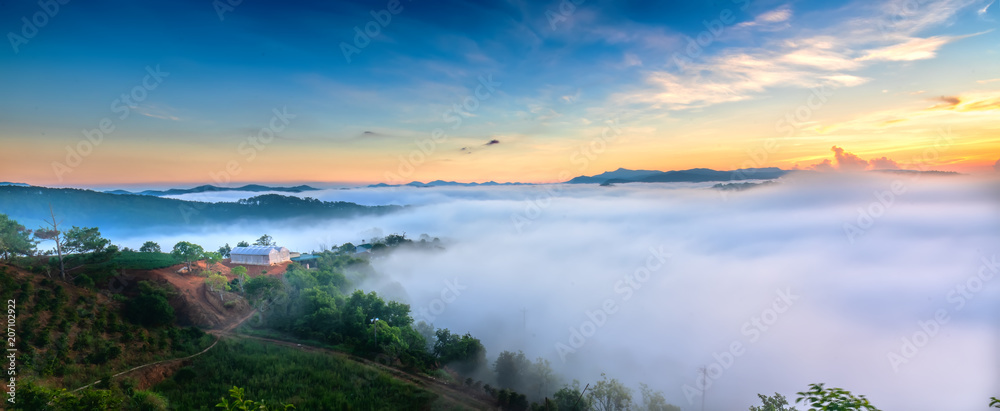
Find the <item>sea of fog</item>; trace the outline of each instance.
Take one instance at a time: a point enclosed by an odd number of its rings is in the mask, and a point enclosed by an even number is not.
[[[703,184],[560,185],[476,188],[369,188],[302,193],[326,201],[413,205],[393,215],[300,223],[207,227],[202,231],[149,233],[131,238],[115,238],[115,243],[133,247],[152,239],[167,248],[180,239],[196,242],[210,249],[267,234],[296,252],[394,233],[440,237],[447,249],[439,253],[399,252],[372,262],[376,269],[394,279],[398,286],[365,285],[411,304],[416,317],[459,333],[469,332],[483,340],[491,358],[503,350],[522,350],[531,358],[546,357],[566,380],[597,381],[603,372],[637,388],[640,381],[664,392],[669,402],[694,410],[702,407],[700,367],[707,370],[706,410],[739,410],[758,403],[756,393],[793,395],[817,381],[863,394],[883,410],[985,409],[990,397],[1000,395],[1000,197],[996,178],[831,174],[790,178],[777,185],[724,193]],[[200,201],[229,201],[257,194],[220,193],[179,196]]]

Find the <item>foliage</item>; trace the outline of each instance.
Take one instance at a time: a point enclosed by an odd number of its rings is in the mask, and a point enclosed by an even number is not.
[[[808,411],[879,411],[876,407],[872,406],[869,401],[864,395],[856,396],[846,390],[839,388],[825,388],[823,383],[817,384],[810,384],[810,390],[796,393],[800,396],[795,403],[803,402],[810,407]]]
[[[204,252],[202,256],[206,261],[206,267],[210,268],[213,265],[222,261],[223,257],[219,252]]]
[[[0,214],[0,259],[4,260],[8,260],[12,257],[20,255],[29,255],[33,254],[37,243],[32,239],[32,231],[27,229],[16,221],[10,218],[5,214]]]
[[[213,273],[208,276],[205,280],[205,284],[209,287],[211,291],[219,292],[221,297],[223,291],[229,291],[230,287],[227,278],[221,274]]]
[[[153,390],[164,395],[175,409],[196,409],[219,402],[218,393],[228,391],[234,384],[244,388],[246,396],[269,403],[288,403],[305,410],[335,409],[381,410],[410,409],[428,409],[438,396],[416,386],[402,382],[379,370],[335,355],[297,350],[293,348],[247,340],[223,339],[211,350],[191,360],[190,371],[183,380],[171,379],[154,386]]]
[[[99,253],[104,251],[110,247],[115,247],[110,245],[110,240],[101,237],[101,233],[97,227],[78,227],[74,226],[63,234],[64,239],[63,246],[66,253]]]
[[[498,356],[494,363],[494,370],[496,374],[497,384],[502,388],[507,388],[522,391],[524,383],[530,370],[531,363],[522,351],[515,353],[508,351],[503,351]]]
[[[579,381],[574,380],[572,384],[559,389],[553,396],[555,404],[558,410],[563,411],[585,411],[591,409],[591,402],[588,396],[582,395],[582,388]]]
[[[145,241],[138,251],[148,253],[158,253],[162,252],[160,245],[152,241]]]
[[[138,324],[149,327],[153,327],[165,325],[172,323],[174,319],[174,311],[168,302],[168,291],[157,286],[153,283],[146,281],[140,281],[139,286],[140,291],[139,295],[129,300],[126,312],[129,319]]]
[[[786,398],[779,393],[775,393],[773,397],[769,397],[761,394],[756,394],[762,402],[763,406],[750,406],[749,411],[797,411],[795,407],[788,408],[788,403]]]
[[[204,254],[204,250],[201,246],[185,241],[181,241],[174,245],[171,255],[187,264],[188,269],[190,270],[192,262],[200,258]]]
[[[256,240],[253,244],[253,245],[258,246],[273,246],[277,244],[273,242],[274,241],[272,237],[266,234],[264,234]]]
[[[681,411],[680,407],[667,403],[662,392],[655,391],[647,385],[643,383],[640,383],[640,390],[643,400],[642,406],[638,408],[643,411]]]
[[[485,348],[479,340],[473,337],[468,333],[462,336],[457,334],[453,334],[447,329],[439,329],[436,333],[437,340],[434,345],[433,353],[439,360],[443,364],[451,365],[455,370],[464,375],[471,375],[486,365],[486,361],[485,356],[486,352]]]
[[[990,406],[994,408],[1000,408],[1000,399],[999,399],[996,397],[991,397],[991,399]]]
[[[240,241],[237,243],[237,247],[249,247],[250,245],[248,242],[244,241]]]
[[[224,258],[230,258],[231,256],[232,247],[227,243],[223,246],[222,246],[218,249],[218,253]]]
[[[223,397],[220,403],[216,404],[216,408],[220,408],[227,411],[242,411],[259,410],[266,411],[269,409],[263,401],[259,403],[248,399],[244,399],[244,389],[234,386],[229,391],[232,402]],[[288,404],[284,404],[278,407],[285,410],[289,409],[295,409],[294,405]]]
[[[613,378],[609,380],[606,375],[602,373],[602,380],[596,383],[587,395],[595,411],[624,411],[631,408],[632,400],[632,391],[618,380]]]

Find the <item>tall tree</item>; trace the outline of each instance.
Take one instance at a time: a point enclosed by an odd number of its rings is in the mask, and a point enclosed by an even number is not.
[[[503,351],[498,356],[494,364],[494,370],[497,376],[497,383],[502,388],[508,388],[517,391],[523,391],[522,386],[528,374],[531,363],[522,351],[515,353],[508,351]]]
[[[201,246],[185,241],[180,241],[173,248],[171,255],[185,262],[190,273],[191,268],[191,263],[199,258],[204,254],[204,250]]]
[[[260,246],[272,246],[276,245],[273,241],[272,237],[266,234],[264,234],[259,238],[255,241],[253,245]]]
[[[749,411],[797,411],[795,407],[788,408],[788,403],[786,398],[779,393],[775,393],[774,397],[770,397],[760,394],[756,394],[762,402],[763,406],[750,406]]]
[[[152,241],[146,241],[139,249],[140,252],[144,252],[153,253],[153,252],[158,253],[162,252],[160,245]]]
[[[590,400],[593,407],[596,411],[624,411],[629,410],[632,406],[632,391],[618,380],[613,378],[609,380],[606,375],[602,372],[602,380],[595,384],[588,394]]]
[[[64,234],[64,250],[70,253],[98,253],[106,251],[110,245],[110,240],[101,237],[101,233],[97,227],[78,227],[74,226]]]
[[[236,246],[239,247],[248,247],[251,245],[246,241],[239,241]]]
[[[224,258],[230,258],[232,249],[228,243],[224,244],[226,245],[220,247],[218,251],[220,255]]]
[[[796,399],[796,403],[803,402],[810,407],[810,410],[823,411],[879,411],[879,409],[870,404],[869,400],[864,395],[856,396],[849,391],[839,388],[825,388],[823,383],[811,384],[809,391],[798,392],[799,398]]]
[[[231,273],[236,277],[240,290],[240,292],[245,294],[245,284],[247,280],[247,268],[243,266],[236,266],[231,269]]]
[[[37,238],[44,240],[53,240],[56,244],[56,249],[59,261],[59,269],[61,278],[65,281],[66,277],[65,263],[64,263],[61,233],[58,227],[61,222],[56,220],[52,206],[49,204],[51,221],[45,221],[52,229],[39,228],[34,234]]]
[[[680,407],[667,403],[662,392],[653,390],[647,385],[643,383],[640,383],[640,391],[642,396],[643,402],[642,406],[639,409],[643,411],[681,411]]]
[[[214,273],[205,278],[205,284],[213,291],[219,292],[220,300],[223,298],[223,291],[229,291],[230,289],[227,278],[220,274]]]
[[[36,243],[32,238],[32,231],[27,229],[16,221],[4,214],[0,214],[0,259],[7,260],[16,255],[29,255],[34,253]]]

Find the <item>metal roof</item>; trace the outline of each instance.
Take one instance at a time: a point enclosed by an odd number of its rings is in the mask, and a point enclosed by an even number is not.
[[[272,250],[280,251],[284,247],[270,246],[249,246],[247,247],[235,247],[230,251],[230,255],[236,254],[241,255],[269,255]]]

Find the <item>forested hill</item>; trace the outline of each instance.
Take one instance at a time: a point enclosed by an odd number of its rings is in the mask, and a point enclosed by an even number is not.
[[[100,226],[120,230],[193,225],[228,223],[251,220],[259,221],[266,220],[274,221],[295,218],[340,218],[388,213],[403,208],[399,206],[365,206],[347,202],[326,202],[310,198],[302,198],[272,194],[258,196],[233,202],[208,203],[173,199],[142,195],[112,194],[83,189],[7,186],[0,186],[0,213],[6,214],[29,227],[40,227],[49,216],[49,205],[53,207],[57,220],[63,220],[77,226]]]

